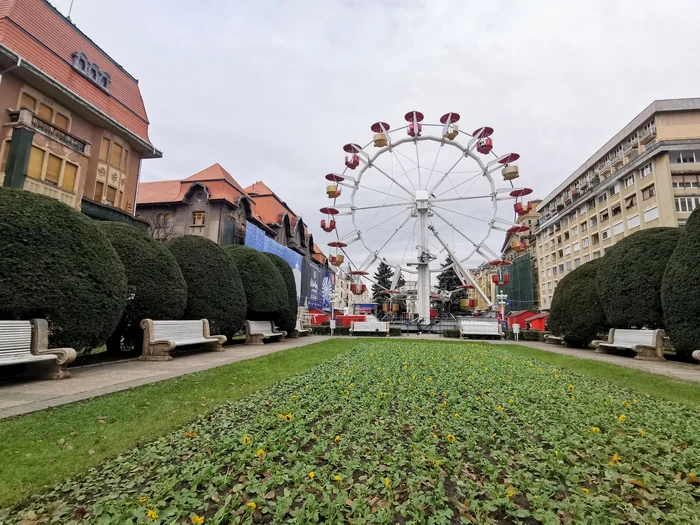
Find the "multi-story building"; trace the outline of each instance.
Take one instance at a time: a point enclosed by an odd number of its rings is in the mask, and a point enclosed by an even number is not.
[[[497,287],[492,280],[492,275],[495,273],[494,268],[486,262],[475,269],[471,271],[472,276],[479,287],[489,298],[490,301],[495,304],[496,300]],[[485,311],[491,308],[484,298],[475,290],[473,291],[475,302],[475,310],[480,311]]]
[[[690,213],[700,205],[700,98],[654,101],[601,148],[542,201],[537,209],[541,214],[536,231],[536,252],[539,274],[541,308],[549,309],[555,288],[562,277],[581,264],[600,257],[619,240],[641,229],[660,226],[675,227],[684,225]]]
[[[353,313],[353,308],[355,304],[365,304],[372,303],[371,294],[371,287],[367,283],[367,289],[363,294],[357,295],[352,293],[350,287],[354,281],[350,275],[340,267],[332,267],[335,277],[335,283],[333,299],[333,306],[334,310],[343,312],[349,315]]]
[[[137,80],[45,0],[0,1],[0,120],[3,130],[0,136],[0,184],[51,196],[96,218],[133,222],[137,188],[142,159],[161,158],[161,153],[151,144],[148,134],[149,123]]]

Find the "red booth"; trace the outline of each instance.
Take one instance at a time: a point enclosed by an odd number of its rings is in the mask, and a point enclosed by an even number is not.
[[[523,310],[519,311],[510,311],[506,316],[509,330],[513,328],[513,324],[519,324],[523,331],[526,327],[526,319],[536,315],[536,312],[529,310]]]
[[[526,322],[530,322],[531,328],[532,330],[541,331],[545,332],[545,323],[550,313],[546,313],[541,313],[527,319],[526,318]]]

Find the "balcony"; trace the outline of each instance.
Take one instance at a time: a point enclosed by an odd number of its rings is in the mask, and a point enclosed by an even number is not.
[[[622,166],[623,162],[623,154],[621,150],[619,153],[615,154],[612,158],[611,162],[611,166],[616,168]]]
[[[41,133],[58,142],[82,154],[86,155],[90,155],[90,143],[79,138],[55,126],[51,123],[43,119],[26,108],[9,112],[10,120],[13,123],[21,123],[37,132]]]
[[[611,162],[608,158],[600,167],[599,172],[601,177],[606,178],[611,174],[612,170],[612,164]]]
[[[670,163],[670,170],[672,174],[700,173],[700,162],[694,162],[692,163],[688,162],[683,163]]]
[[[641,132],[639,138],[639,143],[645,145],[652,141],[656,138],[656,126],[651,126]]]

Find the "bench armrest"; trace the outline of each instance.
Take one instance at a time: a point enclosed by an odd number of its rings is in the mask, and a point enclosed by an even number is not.
[[[31,319],[32,330],[32,334],[30,350],[33,355],[47,355],[56,354],[57,365],[66,365],[75,361],[77,354],[75,350],[71,348],[48,348],[48,324],[46,319]]]
[[[607,340],[595,340],[591,342],[592,345],[597,348],[600,344],[613,344],[614,342],[614,333],[615,329],[613,328],[609,331]]]
[[[223,335],[211,335],[209,321],[206,319],[202,319],[203,325],[203,334],[205,339],[209,339],[216,340],[222,345],[227,341],[227,337]]]

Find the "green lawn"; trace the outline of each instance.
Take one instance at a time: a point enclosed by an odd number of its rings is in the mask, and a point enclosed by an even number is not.
[[[131,399],[120,394],[73,406],[73,425],[81,434],[64,438],[40,436],[58,424],[50,411],[0,424],[4,465],[17,461],[33,472],[32,484],[58,481],[62,483],[0,516],[0,523],[49,518],[55,523],[131,523],[388,523],[392,522],[501,524],[532,523],[698,523],[697,502],[700,498],[700,478],[693,474],[700,464],[700,414],[696,408],[654,396],[663,385],[663,397],[681,396],[686,384],[638,373],[621,378],[619,367],[577,360],[548,362],[553,355],[520,347],[425,341],[341,340],[294,350],[135,390]],[[123,418],[139,418],[128,438],[119,440],[120,448],[98,450],[111,426],[122,427],[127,422],[99,422],[91,404],[106,403]],[[45,478],[49,459],[70,454],[82,464]],[[15,450],[25,441],[53,451],[40,462],[24,457],[31,447]],[[64,483],[63,477],[94,464],[96,455],[116,456],[94,469]],[[91,435],[77,455],[74,443]],[[8,433],[9,424],[24,424]],[[138,438],[140,446],[125,451]],[[6,481],[6,494],[15,488]],[[631,380],[635,389],[621,386]]]
[[[0,457],[2,461],[0,480],[0,506],[11,504],[47,485],[51,485],[84,471],[139,444],[145,443],[184,424],[226,402],[242,398],[255,391],[314,366],[351,348],[357,341],[339,339],[297,348],[177,378],[90,400],[0,421]]]

